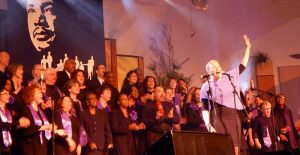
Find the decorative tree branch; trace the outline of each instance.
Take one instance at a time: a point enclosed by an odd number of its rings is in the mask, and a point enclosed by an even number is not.
[[[150,43],[149,48],[152,53],[152,56],[150,64],[147,68],[152,71],[152,72],[156,79],[159,85],[166,86],[169,78],[183,79],[189,84],[193,75],[186,77],[185,77],[183,73],[179,73],[179,71],[184,64],[188,61],[189,61],[189,58],[183,59],[185,60],[179,63],[175,60],[175,53],[174,48],[172,42],[172,29],[170,25],[162,24],[158,26],[161,32],[159,37],[151,36],[149,37]]]

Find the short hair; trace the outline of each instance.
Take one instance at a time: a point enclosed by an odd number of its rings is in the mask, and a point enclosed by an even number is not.
[[[271,105],[272,106],[270,102],[269,101],[265,101],[260,105],[260,109],[264,109],[262,108],[268,105]]]
[[[72,59],[70,58],[66,60],[64,64],[64,68],[71,63],[75,63],[75,59]]]
[[[95,95],[97,97],[96,93],[91,91],[89,91],[85,93],[83,99],[83,101],[87,103],[88,97],[90,95]]]
[[[78,85],[79,83],[74,79],[70,79],[64,84],[63,88],[63,92],[66,96],[70,96],[70,92],[69,89],[77,83]]]
[[[208,74],[209,70],[209,65],[215,62],[219,64],[219,61],[215,60],[210,60],[206,65],[206,70]]]
[[[281,98],[285,99],[286,98],[284,94],[277,94],[275,98],[276,105],[277,104],[279,104],[278,99]]]
[[[96,90],[97,99],[98,98],[99,98],[104,91],[107,90],[112,91],[110,86],[106,84],[103,85]]]
[[[56,73],[57,73],[56,69],[52,68],[48,68],[47,69],[46,68],[44,72],[45,78],[49,75],[48,74],[55,72]]]
[[[39,86],[35,85],[31,85],[27,87],[26,87],[24,91],[23,96],[22,95],[24,103],[28,105],[31,104],[31,103],[34,99],[34,94],[35,90],[40,89],[41,89]]]

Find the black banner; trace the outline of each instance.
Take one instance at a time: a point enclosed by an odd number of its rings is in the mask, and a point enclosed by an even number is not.
[[[70,58],[76,59],[76,67],[85,70],[90,76],[94,66],[101,63],[105,64],[104,41],[103,11],[102,0],[8,0],[8,12],[6,21],[7,33],[7,39],[8,50],[11,54],[11,62],[23,63],[25,67],[25,73],[30,74],[30,70],[34,64],[41,64],[46,68],[57,68],[58,71],[62,70],[64,61]]]

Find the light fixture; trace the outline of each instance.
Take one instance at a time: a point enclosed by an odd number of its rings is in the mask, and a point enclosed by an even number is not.
[[[193,6],[197,7],[195,8],[203,11],[206,11],[208,8],[208,0],[191,0],[191,4],[192,2]]]

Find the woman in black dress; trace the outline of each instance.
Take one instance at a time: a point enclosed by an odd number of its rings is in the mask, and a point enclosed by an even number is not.
[[[190,90],[192,90],[192,92],[187,95],[191,95],[191,100],[189,103],[188,102],[186,107],[187,125],[187,130],[197,131],[202,132],[207,132],[207,130],[205,126],[205,123],[202,116],[202,104],[200,98],[200,88],[195,88]]]
[[[87,92],[90,92],[90,89],[87,87],[86,82],[87,81],[84,71],[79,69],[76,69],[76,70],[72,72],[71,77],[71,79],[73,79],[78,82],[80,90],[80,93],[79,93],[77,98],[83,103],[82,106],[83,109],[86,110],[88,109],[88,107],[85,103],[84,105],[84,97]]]
[[[129,104],[127,95],[123,93],[121,93],[118,102],[120,107],[112,112],[111,119],[111,125],[112,131],[114,138],[114,151],[115,155],[135,155],[137,154],[134,140],[133,131],[139,131],[142,126],[137,124],[136,121],[137,115],[133,115],[135,114],[130,115],[127,109]]]
[[[57,128],[55,140],[55,154],[58,155],[80,155],[81,153],[81,145],[79,144],[80,130],[81,125],[80,124],[79,120],[70,113],[70,112],[72,108],[72,101],[69,96],[65,96],[58,100],[59,111],[58,109],[55,114],[54,121],[57,126]]]
[[[7,78],[3,76],[4,77],[0,77],[0,154],[3,155],[9,155],[11,154],[11,150],[16,142],[13,136],[14,132],[17,128],[24,128],[29,127],[30,123],[28,119],[23,117],[19,119],[14,119],[12,114],[10,110],[8,109],[7,105],[11,103],[9,103],[10,93],[5,88]]]
[[[28,118],[30,121],[30,125],[29,127],[24,129],[20,129],[19,131],[22,136],[21,141],[21,149],[23,154],[26,155],[47,155],[48,143],[51,137],[52,125],[53,124],[50,124],[42,110],[42,109],[39,108],[39,105],[44,102],[43,99],[43,95],[40,87],[35,85],[31,85],[26,88],[24,92],[23,97],[24,102],[26,105],[23,112],[22,112],[21,116]]]
[[[79,100],[78,96],[80,93],[80,83],[73,79],[69,79],[65,84],[63,88],[63,93],[67,96],[69,96],[72,101],[72,105],[71,114],[77,118],[78,118],[81,111],[83,111],[83,107],[85,107],[81,101]]]
[[[121,93],[123,93],[127,91],[129,88],[130,90],[130,86],[133,85],[137,86],[137,74],[136,70],[130,70],[126,75],[125,80],[124,78],[123,84],[121,89]]]
[[[97,103],[98,101],[95,93],[91,92],[86,94],[86,102],[88,103],[89,109],[82,112],[81,111],[80,118],[81,122],[87,133],[88,140],[87,147],[85,154],[88,155],[108,155],[108,149],[112,149],[113,145],[112,135],[107,112],[103,110],[97,109]]]
[[[275,124],[277,127],[280,133],[279,135],[280,139],[280,142],[284,145],[284,149],[293,151],[293,152],[297,153],[298,150],[300,137],[295,126],[291,111],[286,105],[286,98],[283,94],[280,94],[276,95],[276,105],[274,109]]]

